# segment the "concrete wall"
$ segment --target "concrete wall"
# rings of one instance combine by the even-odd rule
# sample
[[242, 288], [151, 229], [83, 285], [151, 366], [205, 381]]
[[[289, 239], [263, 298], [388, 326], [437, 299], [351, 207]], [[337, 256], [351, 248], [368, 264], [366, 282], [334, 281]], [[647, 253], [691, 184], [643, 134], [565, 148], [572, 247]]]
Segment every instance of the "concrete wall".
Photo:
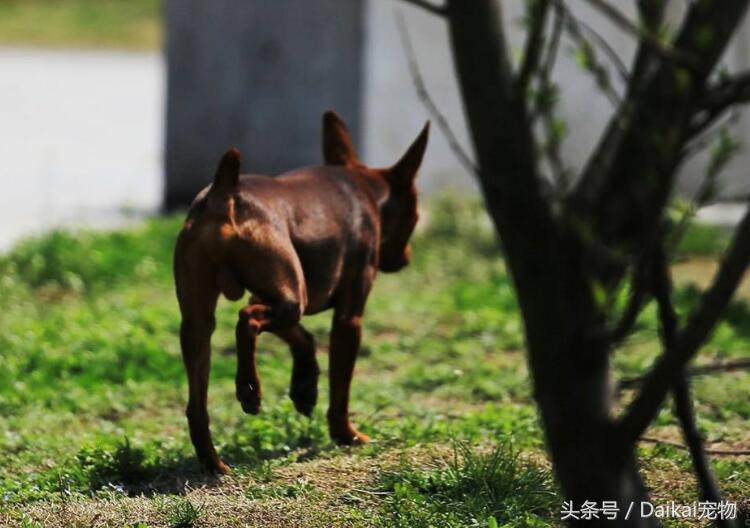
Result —
[[361, 127], [362, 87], [363, 4], [361, 0], [210, 0], [166, 0], [168, 76], [166, 143], [166, 182], [165, 205], [169, 208], [189, 204], [196, 192], [210, 180], [220, 153], [234, 144], [244, 153], [245, 171], [274, 174], [292, 167], [320, 163], [320, 116], [323, 109], [334, 108], [347, 120], [356, 137]]
[[[335, 107], [353, 128], [364, 161], [374, 165], [387, 165], [398, 159], [429, 115], [416, 95], [394, 19], [398, 11], [404, 15], [428, 89], [468, 151], [472, 152], [454, 74], [446, 22], [400, 0], [167, 0], [168, 99], [166, 161], [167, 206], [184, 204], [211, 177], [218, 153], [233, 143], [244, 151], [247, 171], [273, 174], [319, 161], [319, 114], [324, 108]], [[573, 59], [573, 42], [564, 37], [554, 74], [561, 88], [560, 113], [569, 126], [562, 156], [575, 175], [582, 169], [611, 116], [614, 107]], [[457, 161], [440, 131], [435, 127], [420, 180], [421, 189], [428, 193], [448, 187], [475, 189], [474, 182]], [[603, 36], [628, 66], [636, 49], [634, 39], [581, 0], [567, 3], [576, 14]], [[506, 28], [515, 59], [521, 55], [525, 34], [522, 22], [524, 0], [507, 0], [503, 3]], [[750, 25], [746, 20], [723, 61], [730, 71], [750, 67]], [[724, 179], [724, 194], [750, 193], [750, 182], [744, 172], [750, 161], [750, 147], [731, 164]], [[708, 161], [704, 154], [686, 165], [678, 189], [689, 194], [698, 184]], [[737, 125], [738, 136], [750, 144], [750, 121], [745, 116]], [[672, 27], [677, 27], [686, 6], [681, 2], [672, 2]], [[616, 90], [624, 92], [615, 69], [609, 69]], [[634, 2], [625, 2], [617, 6], [633, 17]]]

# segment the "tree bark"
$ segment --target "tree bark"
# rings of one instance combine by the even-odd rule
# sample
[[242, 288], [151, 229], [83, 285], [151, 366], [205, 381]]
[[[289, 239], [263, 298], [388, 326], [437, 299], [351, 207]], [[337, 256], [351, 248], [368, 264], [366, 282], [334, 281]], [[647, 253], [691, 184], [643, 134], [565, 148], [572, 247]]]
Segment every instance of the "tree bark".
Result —
[[632, 444], [628, 449], [615, 449], [611, 436], [608, 341], [600, 337], [604, 321], [602, 310], [595, 302], [586, 252], [574, 236], [556, 222], [540, 193], [533, 141], [527, 115], [525, 93], [516, 90], [503, 34], [500, 2], [495, 0], [450, 1], [446, 5], [455, 64], [465, 110], [476, 151], [481, 185], [489, 213], [502, 239], [524, 319], [529, 362], [533, 378], [535, 399], [538, 403], [555, 471], [566, 499], [578, 507], [585, 501], [615, 500], [623, 510], [615, 523], [599, 519], [611, 526], [652, 526], [654, 522], [633, 514], [627, 522], [624, 517], [628, 505], [647, 499]]

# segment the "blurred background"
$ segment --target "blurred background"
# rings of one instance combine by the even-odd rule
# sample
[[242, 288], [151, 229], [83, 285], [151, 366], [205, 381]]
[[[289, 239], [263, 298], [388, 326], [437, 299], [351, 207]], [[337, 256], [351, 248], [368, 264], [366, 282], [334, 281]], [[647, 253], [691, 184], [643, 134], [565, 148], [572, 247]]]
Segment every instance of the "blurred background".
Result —
[[[210, 178], [217, 158], [229, 145], [238, 145], [245, 154], [245, 171], [275, 174], [294, 167], [319, 163], [319, 117], [324, 108], [336, 108], [354, 131], [363, 159], [373, 165], [393, 163], [429, 116], [416, 94], [396, 18], [401, 13], [428, 91], [453, 128], [459, 142], [470, 151], [449, 52], [447, 30], [441, 20], [398, 0], [287, 0], [280, 2], [233, 0], [4, 0], [0, 1], [0, 171], [6, 184], [0, 199], [0, 250], [23, 236], [58, 226], [113, 227], [165, 209], [183, 208]], [[573, 44], [565, 41], [555, 73], [562, 89], [561, 112], [567, 123], [564, 156], [574, 171], [581, 167], [612, 111], [612, 104], [583, 70]], [[474, 189], [473, 181], [456, 159], [442, 133], [434, 134], [419, 184], [426, 195], [445, 188]], [[632, 38], [580, 2], [572, 3], [582, 20], [602, 36], [627, 65], [633, 54]], [[748, 193], [746, 148], [724, 173], [721, 194], [729, 198]], [[729, 70], [750, 66], [750, 31], [740, 31], [724, 62]], [[519, 51], [523, 29], [523, 0], [508, 1], [505, 16], [516, 55]], [[686, 170], [680, 189], [688, 194], [706, 168], [706, 155], [695, 157]], [[702, 214], [711, 221], [732, 222], [740, 206], [722, 206]], [[736, 119], [734, 127], [740, 141], [750, 136], [748, 119]], [[607, 73], [615, 90], [621, 88], [614, 66]]]
[[[328, 528], [335, 526], [557, 526], [562, 501], [550, 473], [527, 368], [523, 324], [495, 234], [472, 179], [456, 157], [440, 127], [434, 127], [419, 183], [425, 213], [413, 238], [415, 260], [401, 273], [380, 275], [368, 303], [365, 338], [352, 388], [353, 422], [376, 441], [358, 450], [338, 450], [327, 440], [327, 376], [321, 376], [321, 400], [311, 420], [296, 413], [287, 397], [291, 357], [282, 341], [263, 337], [258, 362], [264, 385], [264, 412], [254, 417], [241, 413], [234, 396], [236, 303], [221, 301], [217, 306], [209, 402], [214, 440], [235, 474], [219, 483], [200, 473], [184, 420], [186, 382], [179, 343], [180, 314], [173, 294], [172, 249], [188, 203], [212, 177], [217, 159], [231, 144], [242, 148], [245, 171], [273, 174], [320, 162], [320, 115], [334, 107], [351, 127], [364, 162], [387, 166], [400, 157], [430, 115], [413, 84], [414, 63], [430, 95], [464, 149], [472, 155], [443, 21], [399, 0], [0, 0], [0, 315], [0, 527], [83, 526], [298, 526]], [[569, 0], [590, 38], [595, 31], [605, 42], [596, 49], [604, 69], [592, 77], [579, 44], [564, 36], [555, 68], [565, 163], [575, 174], [585, 163], [624, 88], [610, 54], [628, 66], [633, 54], [632, 38], [579, 0]], [[730, 369], [694, 379], [700, 429], [711, 449], [749, 452], [750, 372]], [[657, 499], [685, 504], [696, 500], [691, 465], [676, 418], [665, 408], [648, 434], [653, 443], [640, 446], [645, 476]], [[728, 229], [690, 223], [674, 254], [675, 300], [679, 314], [694, 310], [729, 241]], [[750, 276], [695, 363], [701, 366], [746, 364], [750, 345]], [[651, 304], [613, 361], [614, 379], [637, 379], [660, 355], [658, 312]], [[726, 200], [750, 193], [747, 118], [732, 121], [733, 138], [745, 144], [723, 173], [719, 191]], [[711, 457], [726, 499], [750, 505], [749, 456]], [[524, 0], [503, 0], [513, 58], [521, 55]], [[746, 21], [723, 60], [728, 71], [750, 68], [750, 34]], [[689, 198], [711, 161], [704, 153], [691, 159], [679, 184], [682, 197]], [[306, 318], [326, 372], [330, 312]], [[742, 208], [729, 202], [700, 213], [703, 220], [732, 224]], [[618, 313], [628, 304], [629, 290], [623, 286], [606, 301]], [[405, 33], [413, 45], [412, 68], [403, 44]], [[632, 2], [609, 2], [632, 15]], [[689, 3], [674, 1], [673, 20]], [[611, 87], [609, 97], [599, 87], [605, 77]]]

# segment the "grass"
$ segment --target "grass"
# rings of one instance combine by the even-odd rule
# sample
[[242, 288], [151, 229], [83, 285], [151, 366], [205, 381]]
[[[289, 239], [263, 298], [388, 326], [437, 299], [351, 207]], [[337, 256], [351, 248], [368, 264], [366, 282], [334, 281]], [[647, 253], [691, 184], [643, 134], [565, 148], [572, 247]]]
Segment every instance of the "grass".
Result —
[[399, 469], [382, 477], [383, 492], [387, 493], [383, 508], [389, 513], [378, 521], [384, 527], [439, 526], [447, 527], [488, 526], [492, 523], [511, 524], [526, 526], [548, 526], [554, 518], [555, 509], [559, 507], [559, 498], [549, 471], [536, 462], [521, 458], [510, 443], [501, 443], [484, 453], [461, 443], [454, 445], [454, 453], [447, 466], [429, 470], [417, 470], [406, 460]]
[[0, 44], [41, 46], [48, 47], [76, 47], [144, 49], [157, 49], [161, 43], [160, 12], [161, 0], [3, 0], [0, 4]]
[[167, 501], [162, 507], [166, 517], [169, 528], [191, 528], [198, 525], [201, 515], [201, 507], [197, 507], [189, 500], [185, 498], [177, 498]]
[[[194, 459], [184, 420], [186, 384], [178, 346], [179, 319], [171, 281], [171, 252], [180, 217], [159, 218], [134, 229], [109, 233], [55, 232], [22, 243], [0, 259], [0, 525], [20, 526], [234, 526], [250, 522], [258, 526], [554, 526], [561, 503], [550, 477], [524, 359], [522, 329], [513, 292], [491, 229], [476, 199], [442, 197], [427, 207], [425, 227], [415, 236], [413, 265], [398, 274], [379, 276], [366, 313], [364, 345], [353, 384], [354, 421], [375, 441], [360, 449], [338, 449], [329, 442], [325, 425], [327, 380], [321, 376], [321, 401], [311, 420], [296, 414], [287, 396], [290, 354], [273, 336], [262, 337], [258, 365], [265, 385], [264, 412], [257, 416], [244, 416], [234, 398], [234, 322], [240, 303], [219, 302], [209, 398], [215, 442], [233, 469], [233, 476], [217, 480], [201, 474]], [[737, 372], [697, 378], [694, 384], [700, 425], [712, 446], [749, 449], [750, 374]], [[654, 498], [690, 502], [696, 497], [686, 452], [668, 446], [643, 444], [639, 451]], [[735, 302], [696, 362], [742, 357], [750, 344], [750, 313], [744, 302]], [[650, 306], [639, 320], [635, 334], [614, 357], [617, 376], [636, 376], [652, 363], [657, 354], [655, 313]], [[728, 498], [740, 501], [750, 496], [748, 457], [714, 457], [714, 467]], [[326, 367], [328, 313], [305, 321], [317, 340], [322, 367]], [[648, 435], [680, 441], [672, 413], [665, 407]], [[682, 315], [697, 301], [700, 288], [678, 277], [677, 302]], [[706, 237], [681, 252], [681, 261], [714, 254]], [[613, 306], [622, 305], [623, 290]]]

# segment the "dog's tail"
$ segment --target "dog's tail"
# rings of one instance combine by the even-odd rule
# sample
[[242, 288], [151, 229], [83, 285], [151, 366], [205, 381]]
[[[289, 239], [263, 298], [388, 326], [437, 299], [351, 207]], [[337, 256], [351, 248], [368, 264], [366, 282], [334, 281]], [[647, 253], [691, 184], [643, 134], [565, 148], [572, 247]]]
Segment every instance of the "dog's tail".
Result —
[[234, 216], [234, 195], [238, 186], [241, 162], [241, 156], [239, 150], [233, 147], [222, 156], [215, 174], [214, 180], [207, 197], [208, 207], [213, 213], [227, 215], [232, 220]]

